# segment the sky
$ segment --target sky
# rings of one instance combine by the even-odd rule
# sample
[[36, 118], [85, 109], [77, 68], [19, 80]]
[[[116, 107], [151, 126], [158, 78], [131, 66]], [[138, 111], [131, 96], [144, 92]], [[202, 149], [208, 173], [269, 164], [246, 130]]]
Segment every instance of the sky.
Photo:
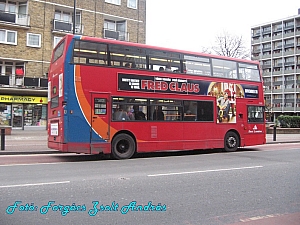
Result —
[[214, 45], [216, 37], [222, 33], [227, 32], [232, 35], [243, 36], [244, 44], [246, 48], [251, 49], [251, 27], [283, 19], [297, 15], [300, 4], [300, 0], [286, 0], [282, 1], [268, 0], [174, 0], [147, 0], [146, 10], [146, 44], [182, 50], [195, 51], [200, 51], [204, 48], [209, 48]]

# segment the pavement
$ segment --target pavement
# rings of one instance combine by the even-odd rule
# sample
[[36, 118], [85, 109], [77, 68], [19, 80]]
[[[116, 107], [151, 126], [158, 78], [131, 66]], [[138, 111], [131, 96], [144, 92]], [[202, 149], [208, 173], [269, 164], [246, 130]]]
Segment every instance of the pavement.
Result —
[[[43, 129], [44, 130], [31, 129], [25, 130], [17, 129], [13, 129], [10, 135], [6, 135], [5, 138], [4, 150], [0, 150], [0, 155], [5, 155], [38, 154], [57, 154], [62, 153], [56, 150], [50, 149], [47, 146], [47, 131]], [[290, 143], [300, 143], [300, 134], [276, 134], [276, 141], [273, 140], [273, 134], [267, 134], [267, 144]], [[2, 149], [2, 143], [0, 149]]]

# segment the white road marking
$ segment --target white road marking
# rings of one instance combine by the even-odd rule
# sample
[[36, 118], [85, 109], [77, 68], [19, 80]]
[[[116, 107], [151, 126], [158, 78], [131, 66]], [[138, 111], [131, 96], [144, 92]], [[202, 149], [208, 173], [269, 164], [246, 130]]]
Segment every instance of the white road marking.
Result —
[[40, 183], [24, 184], [12, 185], [0, 186], [0, 188], [5, 188], [16, 187], [20, 187], [33, 186], [46, 185], [61, 184], [70, 183], [70, 181], [62, 181], [58, 182], [54, 182], [44, 183]]
[[252, 217], [245, 219], [240, 219], [241, 222], [247, 222], [259, 220], [264, 219], [271, 218], [280, 217], [278, 216], [282, 216], [285, 214], [268, 214], [270, 215], [260, 216]]
[[58, 164], [69, 163], [73, 163], [71, 162], [54, 162], [52, 163], [32, 163], [28, 164], [30, 163], [26, 164], [12, 164], [0, 165], [0, 167], [4, 167], [15, 166], [27, 166], [42, 165], [47, 165]]
[[[9, 145], [5, 145], [5, 147], [13, 147], [20, 146], [24, 146], [24, 143], [23, 145], [21, 144], [7, 144]], [[26, 144], [26, 146], [46, 146], [48, 145], [42, 144]]]
[[42, 153], [36, 154], [29, 154], [25, 152], [23, 154], [9, 155], [0, 155], [0, 158], [10, 157], [8, 158], [15, 157], [34, 157], [49, 156], [68, 156], [77, 155], [79, 154], [73, 153], [59, 153], [61, 152], [56, 153], [52, 153], [46, 154]]
[[244, 167], [236, 168], [220, 169], [209, 170], [197, 171], [180, 172], [174, 173], [157, 174], [152, 174], [146, 176], [150, 177], [164, 176], [179, 175], [189, 174], [202, 173], [215, 172], [228, 171], [236, 170], [251, 169], [255, 169], [264, 167], [262, 166], [253, 166], [251, 167]]

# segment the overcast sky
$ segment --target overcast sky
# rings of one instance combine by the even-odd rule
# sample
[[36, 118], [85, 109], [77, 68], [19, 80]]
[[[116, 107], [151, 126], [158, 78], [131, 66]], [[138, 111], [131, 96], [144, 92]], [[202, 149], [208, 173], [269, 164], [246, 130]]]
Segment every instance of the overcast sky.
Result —
[[297, 15], [300, 4], [300, 0], [286, 0], [282, 1], [268, 0], [210, 0], [206, 1], [202, 0], [147, 0], [146, 43], [152, 45], [194, 51], [201, 51], [202, 47], [210, 47], [214, 44], [216, 36], [224, 31], [240, 36], [242, 35], [245, 42], [245, 46], [250, 49], [251, 45], [251, 27]]

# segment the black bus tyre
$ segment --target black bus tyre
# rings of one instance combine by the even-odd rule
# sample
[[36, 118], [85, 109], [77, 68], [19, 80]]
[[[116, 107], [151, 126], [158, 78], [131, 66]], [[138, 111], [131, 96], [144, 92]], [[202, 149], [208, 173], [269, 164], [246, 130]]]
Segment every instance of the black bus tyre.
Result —
[[233, 152], [237, 150], [240, 144], [240, 141], [238, 135], [234, 132], [230, 131], [226, 133], [224, 140], [224, 150], [227, 152]]
[[132, 157], [135, 152], [136, 145], [134, 140], [130, 135], [126, 134], [119, 134], [113, 139], [112, 144], [112, 156], [116, 159], [128, 159]]

